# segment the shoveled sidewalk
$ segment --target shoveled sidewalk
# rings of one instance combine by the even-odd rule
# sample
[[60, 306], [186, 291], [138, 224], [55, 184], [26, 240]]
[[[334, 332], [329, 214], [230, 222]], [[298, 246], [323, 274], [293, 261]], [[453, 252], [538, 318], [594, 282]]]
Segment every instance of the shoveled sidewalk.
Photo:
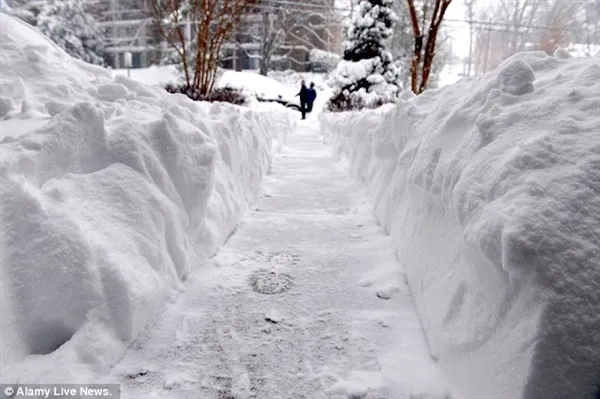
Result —
[[122, 385], [122, 398], [179, 398], [212, 399], [237, 398], [285, 399], [358, 398], [385, 399], [446, 399], [444, 384], [436, 365], [430, 357], [411, 298], [390, 243], [374, 219], [362, 188], [337, 166], [320, 140], [315, 122], [309, 120], [301, 124], [297, 132], [289, 135], [288, 147], [276, 160], [270, 173], [264, 180], [261, 200], [245, 216], [236, 232], [217, 256], [198, 268], [187, 283], [185, 292], [161, 314], [133, 344], [120, 364], [114, 369], [110, 379]]

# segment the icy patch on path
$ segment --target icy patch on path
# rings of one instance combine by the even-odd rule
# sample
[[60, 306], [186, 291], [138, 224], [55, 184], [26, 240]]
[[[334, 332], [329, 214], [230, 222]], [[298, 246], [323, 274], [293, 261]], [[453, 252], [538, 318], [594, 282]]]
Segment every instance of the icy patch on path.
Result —
[[[354, 398], [377, 399], [446, 399], [445, 385], [428, 351], [410, 294], [397, 264], [390, 240], [376, 223], [364, 200], [365, 193], [337, 168], [311, 127], [305, 125], [289, 139], [289, 149], [278, 158], [263, 188], [263, 197], [255, 210], [246, 215], [236, 233], [216, 257], [206, 262], [185, 286], [185, 292], [160, 315], [135, 342], [108, 380], [122, 384], [123, 398], [182, 398], [345, 399]], [[331, 207], [349, 211], [330, 212]]]

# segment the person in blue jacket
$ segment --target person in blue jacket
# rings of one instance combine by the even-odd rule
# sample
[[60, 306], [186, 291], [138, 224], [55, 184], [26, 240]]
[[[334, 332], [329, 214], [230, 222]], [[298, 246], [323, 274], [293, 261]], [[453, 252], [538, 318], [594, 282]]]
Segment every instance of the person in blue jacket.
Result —
[[307, 89], [307, 99], [306, 97], [307, 103], [307, 109], [308, 113], [311, 113], [313, 108], [313, 104], [317, 96], [316, 90], [314, 89], [315, 85], [312, 81], [310, 84], [310, 88]]

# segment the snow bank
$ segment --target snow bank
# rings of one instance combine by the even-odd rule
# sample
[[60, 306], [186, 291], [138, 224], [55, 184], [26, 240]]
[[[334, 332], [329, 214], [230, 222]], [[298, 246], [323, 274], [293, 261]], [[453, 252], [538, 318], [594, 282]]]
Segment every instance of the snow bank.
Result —
[[543, 399], [594, 398], [600, 378], [600, 59], [568, 59], [537, 53], [520, 53], [505, 61], [497, 70], [477, 80], [471, 79], [415, 97], [407, 93], [398, 105], [362, 113], [322, 114], [322, 131], [338, 156], [347, 159], [351, 172], [372, 189], [375, 214], [394, 239], [398, 256], [402, 263], [432, 351], [451, 383], [454, 398]]
[[170, 83], [182, 83], [186, 81], [175, 65], [153, 65], [147, 68], [133, 68], [128, 71], [127, 69], [112, 69], [113, 76], [121, 75], [127, 77], [129, 73], [130, 79], [150, 85], [157, 85], [163, 88]]
[[119, 76], [113, 78], [109, 71], [72, 59], [26, 24], [0, 12], [2, 73], [0, 78], [1, 140], [0, 182], [1, 216], [0, 258], [1, 354], [2, 382], [56, 383], [89, 381], [115, 363], [167, 297], [176, 294], [182, 280], [208, 256], [212, 255], [234, 229], [244, 209], [255, 199], [262, 176], [266, 173], [275, 151], [280, 148], [295, 119], [295, 113], [265, 104], [253, 110], [225, 104], [195, 103], [184, 97]]

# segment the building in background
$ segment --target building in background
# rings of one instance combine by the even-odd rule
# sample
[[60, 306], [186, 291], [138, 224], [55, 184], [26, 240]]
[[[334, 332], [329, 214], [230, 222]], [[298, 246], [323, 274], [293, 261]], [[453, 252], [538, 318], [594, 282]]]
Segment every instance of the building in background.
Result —
[[[340, 54], [343, 33], [341, 19], [337, 14], [335, 7], [335, 0], [263, 0], [250, 15], [246, 17], [230, 41], [223, 46], [222, 67], [237, 70], [256, 70], [260, 68], [264, 39], [263, 32], [265, 13], [274, 26], [285, 31], [275, 52], [273, 67], [279, 69], [291, 68], [298, 71], [307, 71], [309, 67], [309, 53], [312, 48]], [[151, 0], [83, 0], [86, 4], [86, 8], [94, 17], [106, 35], [104, 60], [107, 66], [117, 69], [125, 68], [125, 53], [132, 53], [132, 68], [144, 68], [154, 64], [159, 64], [173, 52], [160, 35], [154, 21]], [[48, 0], [7, 0], [10, 6], [29, 10], [34, 17]], [[287, 10], [289, 16], [295, 18], [296, 23], [290, 26], [287, 21], [274, 21], [278, 16], [280, 10]], [[185, 31], [188, 38], [193, 34], [193, 21], [188, 21]], [[294, 29], [285, 30], [286, 25]], [[34, 18], [29, 23], [36, 24]]]
[[132, 68], [143, 68], [160, 62], [165, 49], [165, 45], [154, 23], [150, 0], [86, 0], [89, 5], [99, 24], [103, 29], [106, 36], [106, 51], [105, 60], [107, 65], [116, 69], [125, 67], [125, 53], [129, 52], [132, 56]]
[[223, 67], [236, 70], [253, 69], [261, 69], [264, 59], [268, 58], [269, 69], [283, 70], [288, 69], [299, 71], [306, 71], [310, 69], [309, 56], [311, 50], [316, 49], [337, 54], [341, 52], [343, 32], [342, 17], [335, 6], [335, 0], [263, 0], [245, 20], [231, 39], [224, 47]]
[[[341, 19], [336, 13], [335, 0], [262, 0], [252, 13], [245, 18], [230, 41], [223, 46], [222, 66], [227, 69], [244, 70], [256, 70], [260, 68], [261, 52], [264, 38], [260, 31], [265, 23], [263, 11], [288, 10], [296, 16], [302, 16], [302, 22], [292, 31], [286, 32], [276, 55], [274, 66], [283, 69], [290, 68], [299, 71], [308, 71], [309, 52], [313, 48], [337, 53], [341, 51], [343, 32]], [[96, 6], [95, 16], [105, 31], [106, 37], [107, 65], [121, 69], [124, 65], [124, 53], [132, 52], [132, 68], [142, 68], [159, 63], [172, 52], [161, 37], [153, 21], [150, 0], [86, 0]], [[192, 26], [188, 25], [186, 31], [188, 38], [193, 32]], [[277, 18], [277, 13], [270, 12], [268, 18]], [[193, 25], [193, 20], [187, 23]]]

